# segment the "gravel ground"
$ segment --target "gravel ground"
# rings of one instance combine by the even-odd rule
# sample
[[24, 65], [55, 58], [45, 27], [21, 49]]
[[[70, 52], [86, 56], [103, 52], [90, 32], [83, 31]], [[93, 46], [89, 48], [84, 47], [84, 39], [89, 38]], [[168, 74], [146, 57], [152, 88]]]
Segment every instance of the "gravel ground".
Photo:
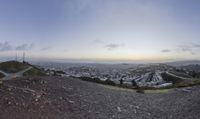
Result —
[[190, 87], [192, 88], [173, 89], [166, 93], [149, 93], [143, 94], [137, 93], [133, 90], [121, 90], [121, 89], [83, 81], [77, 79], [56, 77], [27, 77], [25, 78], [17, 79], [3, 82], [0, 87], [0, 119], [200, 119], [200, 86]]

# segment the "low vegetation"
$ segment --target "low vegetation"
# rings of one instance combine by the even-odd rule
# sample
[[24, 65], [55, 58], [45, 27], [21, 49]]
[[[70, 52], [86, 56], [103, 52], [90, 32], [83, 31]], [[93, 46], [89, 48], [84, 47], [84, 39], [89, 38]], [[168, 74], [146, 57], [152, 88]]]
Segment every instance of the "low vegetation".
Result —
[[102, 84], [107, 85], [116, 86], [115, 82], [112, 81], [108, 79], [104, 81], [99, 79], [100, 78], [96, 78], [84, 77], [80, 77], [78, 78], [84, 81], [88, 81]]
[[173, 82], [171, 83], [175, 84], [179, 83], [183, 81], [183, 79], [176, 77], [170, 75], [166, 73], [162, 73], [161, 75], [163, 79], [164, 80], [168, 82]]
[[200, 79], [193, 79], [191, 78], [187, 80], [188, 79], [183, 79], [169, 75], [165, 73], [160, 74], [162, 75], [163, 79], [169, 82], [172, 82], [173, 84], [173, 86], [169, 88], [178, 88], [192, 86], [196, 85], [200, 85]]
[[140, 88], [139, 87], [136, 91], [137, 93], [141, 93], [144, 94], [145, 92], [145, 90]]
[[54, 72], [57, 74], [67, 74], [63, 71], [59, 70]]
[[174, 84], [173, 87], [176, 88], [187, 87], [191, 86], [200, 85], [200, 79], [192, 79], [190, 80], [186, 80], [179, 83]]
[[23, 74], [23, 76], [45, 76], [45, 73], [42, 71], [38, 69], [34, 68], [31, 69]]
[[186, 80], [176, 77], [169, 75], [165, 73], [163, 73], [161, 74], [164, 80], [168, 82], [172, 82], [173, 84], [173, 86], [165, 87], [161, 88], [147, 87], [143, 87], [133, 86], [124, 84], [120, 85], [122, 84], [117, 84], [114, 82], [110, 80], [104, 80], [106, 81], [101, 80], [98, 78], [83, 77], [79, 77], [79, 79], [86, 81], [88, 81], [102, 84], [107, 85], [116, 86], [122, 88], [132, 89], [136, 89], [136, 92], [141, 93], [145, 93], [145, 90], [163, 90], [173, 88], [178, 88], [192, 86], [196, 85], [200, 85], [200, 79], [190, 79]]
[[14, 61], [9, 61], [7, 62], [0, 63], [0, 70], [1, 70], [8, 73], [16, 73], [27, 68], [29, 66], [20, 62]]

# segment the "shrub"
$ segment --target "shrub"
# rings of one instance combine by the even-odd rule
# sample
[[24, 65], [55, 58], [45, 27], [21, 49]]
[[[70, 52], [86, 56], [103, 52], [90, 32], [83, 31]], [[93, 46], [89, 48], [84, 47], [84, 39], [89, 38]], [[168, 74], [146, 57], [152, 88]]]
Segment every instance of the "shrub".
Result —
[[80, 77], [78, 78], [84, 81], [88, 81], [102, 84], [115, 86], [116, 85], [114, 81], [113, 83], [113, 81], [108, 79], [104, 81], [99, 79], [99, 78], [83, 77]]
[[45, 76], [45, 73], [37, 69], [33, 68], [23, 74], [23, 76]]
[[169, 75], [166, 73], [162, 73], [161, 75], [164, 80], [168, 82], [172, 82], [174, 84], [179, 83], [184, 80], [180, 78], [179, 78]]
[[138, 93], [140, 93], [144, 94], [145, 93], [143, 89], [142, 88], [138, 88], [136, 91]]
[[116, 84], [111, 80], [108, 79], [104, 81], [104, 84], [109, 85], [115, 86]]
[[60, 71], [55, 71], [57, 75], [58, 74], [67, 74], [63, 71], [59, 70]]

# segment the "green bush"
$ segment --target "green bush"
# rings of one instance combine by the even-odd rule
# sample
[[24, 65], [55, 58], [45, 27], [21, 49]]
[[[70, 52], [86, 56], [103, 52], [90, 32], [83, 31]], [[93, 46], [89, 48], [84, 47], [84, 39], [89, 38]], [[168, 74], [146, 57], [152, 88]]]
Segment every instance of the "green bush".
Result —
[[162, 73], [161, 75], [164, 80], [168, 82], [172, 82], [174, 84], [179, 83], [183, 81], [183, 79], [169, 75], [166, 73]]
[[173, 87], [176, 88], [187, 87], [191, 86], [200, 85], [200, 79], [192, 79], [190, 80], [186, 80], [179, 83], [174, 84]]
[[38, 69], [33, 68], [23, 74], [23, 76], [45, 76], [45, 73]]
[[63, 71], [59, 70], [60, 71], [55, 71], [56, 74], [67, 74]]
[[174, 85], [170, 88], [176, 88], [187, 87], [196, 85], [200, 85], [200, 79], [190, 79], [192, 78], [188, 79], [183, 79], [169, 75], [165, 73], [163, 73], [161, 74], [163, 79], [168, 82], [172, 82], [173, 84]]
[[103, 83], [107, 85], [110, 85], [115, 86], [116, 85], [115, 82], [114, 82], [111, 80], [108, 79], [103, 82]]
[[79, 77], [81, 80], [93, 82], [102, 84], [115, 86], [116, 85], [114, 81], [113, 83], [113, 81], [108, 79], [104, 81], [99, 79], [99, 78], [83, 77]]
[[137, 93], [141, 93], [144, 94], [145, 92], [142, 88], [138, 88], [136, 91]]

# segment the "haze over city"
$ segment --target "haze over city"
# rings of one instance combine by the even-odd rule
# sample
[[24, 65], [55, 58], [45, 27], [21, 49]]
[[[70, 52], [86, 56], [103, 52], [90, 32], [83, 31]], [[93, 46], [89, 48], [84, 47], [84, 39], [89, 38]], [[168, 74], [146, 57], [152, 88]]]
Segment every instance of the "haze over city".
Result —
[[75, 59], [79, 61], [86, 61], [90, 60], [95, 61], [113, 60], [118, 61], [159, 61], [157, 62], [176, 60], [199, 60], [200, 56], [198, 53], [200, 50], [199, 36], [200, 38], [200, 13], [199, 0], [127, 0], [27, 0], [0, 0], [0, 57], [15, 57], [15, 53], [21, 56], [22, 52], [26, 52], [28, 58], [39, 59]]

